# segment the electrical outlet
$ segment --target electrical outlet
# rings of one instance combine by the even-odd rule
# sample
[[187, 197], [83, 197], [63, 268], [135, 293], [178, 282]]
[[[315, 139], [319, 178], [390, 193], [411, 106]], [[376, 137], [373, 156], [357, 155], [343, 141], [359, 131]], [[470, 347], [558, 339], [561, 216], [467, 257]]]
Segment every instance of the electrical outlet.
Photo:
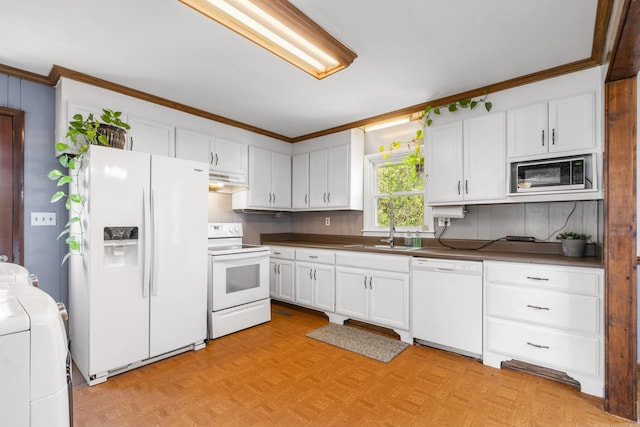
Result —
[[325, 220], [325, 226], [330, 226], [330, 217], [326, 217]]
[[31, 212], [31, 226], [56, 226], [56, 212]]
[[438, 218], [438, 226], [442, 226], [447, 227], [445, 226], [450, 226], [450, 218]]

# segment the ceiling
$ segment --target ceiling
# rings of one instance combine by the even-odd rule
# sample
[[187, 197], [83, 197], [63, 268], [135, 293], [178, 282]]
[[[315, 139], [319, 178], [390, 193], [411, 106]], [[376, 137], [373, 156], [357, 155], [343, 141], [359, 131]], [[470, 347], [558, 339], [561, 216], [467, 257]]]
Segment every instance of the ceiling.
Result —
[[0, 64], [47, 76], [54, 64], [82, 73], [291, 139], [354, 123], [395, 111], [560, 66], [591, 58], [599, 0], [375, 0], [290, 0], [293, 4], [359, 55], [350, 67], [324, 79], [318, 80], [175, 0], [110, 0], [104, 3], [93, 0], [33, 0], [4, 2], [0, 23]]

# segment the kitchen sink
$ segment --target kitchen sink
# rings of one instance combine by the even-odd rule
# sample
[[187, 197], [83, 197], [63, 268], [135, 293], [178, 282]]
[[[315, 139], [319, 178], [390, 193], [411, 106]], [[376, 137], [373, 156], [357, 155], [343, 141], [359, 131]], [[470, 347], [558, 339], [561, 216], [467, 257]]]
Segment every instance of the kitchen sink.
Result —
[[358, 249], [356, 248], [365, 249], [384, 250], [393, 251], [412, 251], [422, 249], [419, 247], [413, 247], [401, 246], [391, 247], [387, 245], [373, 245], [353, 244], [348, 245], [344, 245], [343, 248], [351, 248]]

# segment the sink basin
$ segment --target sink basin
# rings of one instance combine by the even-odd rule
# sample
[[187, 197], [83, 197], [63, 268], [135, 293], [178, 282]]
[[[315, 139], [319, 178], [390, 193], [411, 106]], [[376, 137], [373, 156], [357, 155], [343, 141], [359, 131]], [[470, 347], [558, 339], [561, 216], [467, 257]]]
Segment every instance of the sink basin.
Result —
[[405, 251], [409, 251], [418, 250], [422, 248], [417, 247], [397, 246], [393, 248], [387, 245], [374, 245], [352, 244], [349, 245], [344, 245], [343, 248], [351, 248], [358, 249], [356, 248], [365, 249], [386, 250]]

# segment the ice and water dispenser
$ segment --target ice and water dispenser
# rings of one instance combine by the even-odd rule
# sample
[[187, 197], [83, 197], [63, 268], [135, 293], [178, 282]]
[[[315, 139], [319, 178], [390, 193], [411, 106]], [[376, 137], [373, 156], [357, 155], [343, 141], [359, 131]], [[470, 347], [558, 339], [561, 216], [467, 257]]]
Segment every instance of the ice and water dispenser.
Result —
[[138, 265], [138, 246], [139, 242], [138, 233], [138, 227], [104, 227], [104, 264], [105, 268], [134, 266]]

